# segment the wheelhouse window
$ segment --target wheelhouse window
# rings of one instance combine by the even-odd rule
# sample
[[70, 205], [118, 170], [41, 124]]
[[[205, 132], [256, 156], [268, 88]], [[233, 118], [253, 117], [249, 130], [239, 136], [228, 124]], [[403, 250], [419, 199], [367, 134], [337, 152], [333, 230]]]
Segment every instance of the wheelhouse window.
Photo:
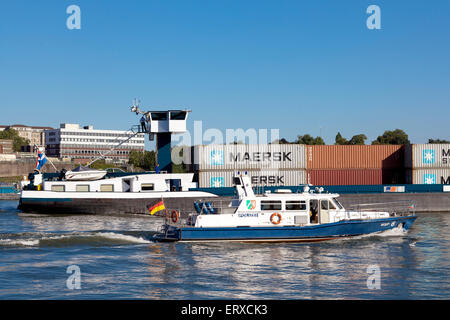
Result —
[[65, 192], [65, 186], [63, 185], [52, 185], [51, 187], [51, 191], [56, 192]]
[[306, 210], [306, 202], [304, 201], [286, 201], [286, 210], [293, 210], [297, 211]]
[[151, 115], [151, 119], [154, 120], [167, 120], [167, 113], [165, 112], [152, 112]]
[[329, 209], [331, 210], [335, 210], [336, 208], [336, 207], [330, 199], [329, 204]]
[[261, 201], [261, 210], [281, 210], [282, 207], [281, 202], [282, 201]]
[[327, 210], [329, 209], [329, 205], [327, 204], [329, 204], [328, 200], [321, 200], [320, 202], [322, 211], [323, 210]]
[[114, 192], [114, 185], [110, 184], [104, 184], [100, 186], [100, 191], [103, 192]]
[[90, 190], [89, 185], [76, 185], [76, 192], [89, 192]]
[[144, 191], [153, 191], [154, 189], [154, 184], [152, 183], [149, 183], [145, 184], [141, 184], [141, 190]]
[[170, 112], [170, 120], [185, 120], [186, 116], [186, 112], [184, 111], [172, 111], [174, 112]]
[[336, 204], [339, 209], [343, 209], [343, 207], [341, 203], [335, 198], [333, 198], [333, 202]]

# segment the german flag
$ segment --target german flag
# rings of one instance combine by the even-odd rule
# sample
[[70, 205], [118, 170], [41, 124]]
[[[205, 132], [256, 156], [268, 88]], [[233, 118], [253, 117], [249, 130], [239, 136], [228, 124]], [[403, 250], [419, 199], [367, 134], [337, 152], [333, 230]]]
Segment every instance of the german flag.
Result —
[[160, 211], [165, 210], [164, 202], [162, 200], [152, 206], [147, 206], [148, 209], [151, 215], [154, 215], [155, 213]]

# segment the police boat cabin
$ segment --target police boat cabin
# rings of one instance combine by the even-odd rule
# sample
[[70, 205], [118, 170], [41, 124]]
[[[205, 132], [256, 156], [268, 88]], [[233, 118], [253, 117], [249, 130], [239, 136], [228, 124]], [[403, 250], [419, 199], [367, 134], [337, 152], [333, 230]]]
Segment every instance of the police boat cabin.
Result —
[[384, 211], [347, 211], [338, 200], [339, 195], [320, 192], [314, 192], [306, 185], [302, 193], [292, 193], [291, 190], [281, 189], [277, 190], [273, 193], [267, 192], [257, 196], [252, 189], [250, 177], [243, 175], [236, 175], [233, 179], [238, 196], [227, 205], [223, 206], [214, 201], [195, 202], [194, 206], [197, 212], [189, 215], [187, 220], [181, 222], [176, 215], [168, 218], [160, 233], [155, 235], [155, 239], [161, 241], [261, 241], [267, 242], [302, 241], [319, 241], [379, 232], [395, 228], [408, 229], [416, 218], [415, 214], [408, 209], [403, 213]]

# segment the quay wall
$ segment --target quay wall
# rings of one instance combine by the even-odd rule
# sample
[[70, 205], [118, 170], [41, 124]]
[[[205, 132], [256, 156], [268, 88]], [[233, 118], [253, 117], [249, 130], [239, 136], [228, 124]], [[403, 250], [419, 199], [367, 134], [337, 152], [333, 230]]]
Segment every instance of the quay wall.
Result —
[[[24, 175], [28, 176], [29, 173], [33, 172], [36, 164], [35, 160], [26, 160], [22, 161], [16, 160], [18, 161], [0, 161], [0, 177], [24, 176]], [[69, 170], [69, 169], [73, 168], [73, 164], [69, 162], [54, 162], [55, 166], [59, 171], [63, 169]], [[54, 168], [48, 163], [46, 165], [46, 172], [55, 172]]]

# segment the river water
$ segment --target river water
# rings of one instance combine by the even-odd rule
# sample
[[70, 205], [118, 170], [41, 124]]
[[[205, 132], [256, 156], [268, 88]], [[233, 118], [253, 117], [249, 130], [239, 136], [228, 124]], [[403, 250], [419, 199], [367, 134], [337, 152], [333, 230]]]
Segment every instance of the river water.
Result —
[[162, 221], [149, 216], [85, 216], [63, 215], [53, 216], [26, 214], [17, 210], [17, 201], [0, 201], [0, 299], [277, 299], [450, 299], [450, 213], [421, 213], [412, 228], [406, 233], [396, 231], [380, 235], [318, 243], [279, 244], [216, 243], [212, 244], [178, 243], [155, 243], [150, 240]]

